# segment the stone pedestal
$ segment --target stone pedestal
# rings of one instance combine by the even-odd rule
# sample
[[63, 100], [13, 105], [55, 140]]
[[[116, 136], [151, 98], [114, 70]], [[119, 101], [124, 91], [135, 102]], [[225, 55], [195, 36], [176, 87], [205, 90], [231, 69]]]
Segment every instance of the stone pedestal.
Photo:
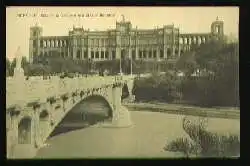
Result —
[[25, 80], [24, 71], [22, 68], [15, 68], [14, 71], [14, 76], [13, 74], [14, 79], [16, 79], [22, 81], [23, 80], [24, 81]]
[[115, 127], [128, 127], [132, 125], [130, 117], [130, 114], [126, 107], [122, 106], [121, 103], [122, 88], [120, 87], [115, 87], [112, 89], [113, 105], [113, 109], [112, 126]]
[[16, 68], [15, 67], [14, 72], [13, 78], [15, 83], [14, 87], [15, 91], [15, 101], [16, 101], [15, 103], [21, 106], [25, 105], [24, 104], [23, 99], [27, 98], [26, 97], [25, 95], [24, 97], [25, 91], [25, 81], [24, 70], [21, 68]]
[[135, 95], [131, 95], [130, 93], [129, 98], [129, 102], [134, 102], [135, 100]]

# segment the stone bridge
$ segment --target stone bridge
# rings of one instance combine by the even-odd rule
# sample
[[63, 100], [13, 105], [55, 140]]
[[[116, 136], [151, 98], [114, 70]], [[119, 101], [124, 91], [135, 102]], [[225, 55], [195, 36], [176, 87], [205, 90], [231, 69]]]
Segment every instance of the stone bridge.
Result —
[[52, 77], [51, 79], [45, 80], [39, 77], [32, 77], [28, 80], [20, 77], [7, 78], [6, 87], [6, 119], [7, 141], [7, 158], [28, 158], [34, 156], [36, 152], [44, 143], [50, 134], [65, 116], [75, 105], [89, 97], [94, 96], [99, 96], [107, 103], [112, 111], [111, 116], [110, 126], [115, 127], [126, 127], [131, 125], [130, 115], [127, 109], [123, 107], [121, 103], [122, 89], [126, 84], [129, 94], [131, 95], [135, 76], [109, 76], [101, 77], [97, 76], [69, 78], [60, 79], [59, 77]]

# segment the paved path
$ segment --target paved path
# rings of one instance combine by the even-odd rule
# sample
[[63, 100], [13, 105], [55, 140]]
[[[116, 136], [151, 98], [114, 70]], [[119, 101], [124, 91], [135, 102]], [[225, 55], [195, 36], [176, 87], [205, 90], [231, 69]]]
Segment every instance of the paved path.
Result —
[[198, 115], [202, 116], [213, 117], [222, 118], [239, 119], [240, 117], [240, 111], [239, 109], [225, 108], [205, 108], [192, 106], [188, 106], [176, 104], [156, 103], [124, 103], [124, 105], [133, 110], [133, 109], [137, 111], [143, 110], [144, 111], [161, 112], [175, 114], [187, 115], [200, 116]]

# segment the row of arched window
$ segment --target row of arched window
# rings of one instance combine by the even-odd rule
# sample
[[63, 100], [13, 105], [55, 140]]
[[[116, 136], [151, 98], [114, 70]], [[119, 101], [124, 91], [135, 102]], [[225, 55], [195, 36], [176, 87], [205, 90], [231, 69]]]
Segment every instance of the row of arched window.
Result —
[[[67, 47], [68, 43], [68, 41], [67, 40], [47, 39], [49, 40], [41, 40], [40, 43], [40, 47], [48, 48], [61, 47]], [[179, 39], [179, 43], [182, 44], [199, 44], [204, 43], [206, 42], [208, 38], [204, 36], [195, 36], [191, 37], [180, 37]], [[116, 43], [116, 42], [113, 38], [112, 40], [108, 39], [90, 39], [89, 41], [89, 45], [102, 46], [106, 46], [106, 44], [113, 45], [117, 44]], [[149, 44], [155, 44], [159, 43], [161, 44], [163, 43], [163, 39], [161, 38], [156, 39], [158, 38], [153, 39], [151, 38], [149, 39], [138, 39], [137, 44], [142, 45]], [[129, 45], [129, 40], [127, 39], [121, 39], [121, 45]], [[132, 45], [136, 45], [136, 40], [134, 39], [132, 39], [130, 44]], [[77, 45], [82, 44], [80, 43], [85, 41], [78, 40], [77, 41], [75, 44]]]
[[58, 47], [66, 47], [68, 43], [67, 44], [67, 40], [58, 40], [54, 39], [56, 40], [52, 39], [47, 39], [49, 40], [40, 40], [40, 47], [46, 47], [44, 48], [49, 47], [53, 47], [51, 48]]
[[192, 37], [180, 37], [179, 42], [181, 44], [199, 44], [204, 43], [209, 39], [207, 37], [203, 36], [194, 36]]

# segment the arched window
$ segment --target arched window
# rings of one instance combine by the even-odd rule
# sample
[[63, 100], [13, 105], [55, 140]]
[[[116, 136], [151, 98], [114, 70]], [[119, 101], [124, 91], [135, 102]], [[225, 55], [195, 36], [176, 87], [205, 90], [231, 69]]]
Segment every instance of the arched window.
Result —
[[115, 59], [116, 58], [116, 54], [115, 51], [112, 51], [112, 59]]
[[188, 44], [187, 38], [185, 38], [184, 43], [184, 44]]
[[143, 58], [146, 58], [147, 56], [147, 51], [145, 49], [143, 52]]
[[91, 51], [91, 59], [94, 59], [95, 58], [94, 51]]
[[54, 40], [52, 40], [51, 43], [51, 47], [54, 47]]
[[178, 55], [178, 49], [175, 49], [175, 55]]
[[204, 36], [203, 38], [203, 43], [205, 43], [206, 42], [206, 38]]
[[193, 37], [193, 43], [196, 44], [196, 37]]
[[142, 52], [143, 51], [139, 50], [139, 57], [141, 60], [142, 56]]
[[199, 35], [198, 39], [198, 43], [200, 46], [201, 42], [201, 37]]
[[136, 59], [136, 51], [134, 49], [132, 52], [132, 59]]
[[179, 41], [180, 44], [183, 44], [183, 38], [180, 38]]
[[99, 59], [99, 52], [97, 50], [95, 53], [95, 58]]
[[43, 46], [46, 47], [47, 47], [46, 42], [47, 41], [43, 41]]
[[169, 48], [167, 48], [167, 55], [170, 56], [171, 54], [171, 49]]
[[164, 58], [164, 52], [161, 48], [160, 53], [160, 58]]
[[104, 51], [101, 51], [101, 59], [104, 59]]
[[153, 57], [156, 58], [157, 58], [157, 51], [155, 49], [153, 52]]
[[149, 58], [152, 58], [152, 51], [149, 51]]
[[45, 47], [43, 45], [43, 41], [41, 39], [40, 41], [40, 47]]
[[37, 47], [37, 40], [34, 40], [33, 43], [33, 47]]
[[216, 26], [215, 28], [215, 32], [218, 33], [219, 33], [219, 26]]
[[50, 41], [48, 39], [47, 43], [47, 46], [50, 47]]
[[109, 56], [108, 53], [109, 55], [108, 51], [105, 51], [105, 59], [108, 59]]
[[121, 58], [124, 59], [125, 57], [125, 50], [123, 50], [125, 49], [121, 50]]
[[192, 44], [192, 38], [190, 36], [189, 39], [188, 43], [189, 45]]
[[22, 119], [18, 125], [18, 143], [21, 144], [30, 144], [31, 142], [31, 118], [27, 117], [26, 117]]
[[81, 57], [81, 51], [79, 49], [77, 52], [77, 59], [80, 59]]

